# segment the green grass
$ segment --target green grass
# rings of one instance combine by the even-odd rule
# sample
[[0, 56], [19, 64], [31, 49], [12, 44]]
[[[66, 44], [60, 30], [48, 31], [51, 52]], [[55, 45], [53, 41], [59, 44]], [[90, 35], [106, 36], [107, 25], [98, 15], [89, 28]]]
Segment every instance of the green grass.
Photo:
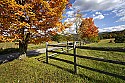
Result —
[[[101, 70], [115, 74], [122, 76], [125, 76], [125, 66], [112, 64], [110, 63], [95, 61], [84, 59], [78, 58], [78, 64], [82, 64], [82, 65], [96, 69]], [[121, 52], [123, 53], [117, 52], [109, 52], [103, 51], [102, 53], [102, 51], [82, 50], [79, 49], [78, 54], [86, 56], [93, 56], [91, 57], [101, 58], [113, 60], [124, 61], [125, 63], [125, 53]], [[81, 69], [80, 67], [80, 71], [82, 72], [86, 72], [85, 74], [90, 76], [88, 77], [90, 77], [94, 78], [98, 80], [102, 80], [103, 82], [114, 83], [123, 83], [123, 81], [117, 78], [109, 76], [95, 72], [90, 71], [85, 69]]]
[[48, 64], [46, 64], [42, 62], [38, 62], [36, 59], [32, 58], [28, 58], [24, 60], [15, 60], [12, 62], [11, 62], [4, 64], [0, 65], [0, 82], [3, 83], [59, 83], [70, 82], [68, 83], [73, 82], [71, 83], [75, 82], [78, 82], [79, 79], [80, 82], [84, 82], [84, 80], [76, 75], [74, 75], [68, 72], [53, 66]]
[[[13, 42], [7, 42], [3, 43], [0, 43], [0, 54], [6, 54], [16, 52], [20, 51], [19, 50], [18, 47], [19, 49], [19, 45], [17, 45]], [[38, 45], [32, 44], [28, 44], [28, 50], [33, 50], [38, 49], [45, 48], [45, 43], [40, 43], [42, 44], [36, 44]]]
[[[19, 48], [19, 46], [14, 43], [16, 42], [6, 42], [4, 43], [0, 43], [0, 51], [5, 49], [12, 48]], [[28, 50], [32, 50], [37, 49], [45, 48], [46, 44], [44, 41], [43, 43], [39, 44], [28, 44]], [[53, 41], [51, 42], [49, 42], [49, 44], [58, 43]]]
[[110, 40], [115, 40], [113, 39], [104, 39], [106, 40], [102, 40], [98, 43], [95, 43], [87, 44], [87, 46], [91, 46], [100, 47], [125, 47], [125, 43], [109, 43]]
[[[46, 43], [44, 42], [40, 44], [35, 44], [37, 45], [33, 44], [28, 44], [28, 50], [41, 49], [46, 47]], [[58, 42], [51, 41], [50, 43], [49, 41], [49, 44], [53, 44]]]
[[19, 51], [18, 46], [19, 45], [17, 45], [13, 42], [6, 42], [4, 43], [0, 43], [0, 55], [11, 53]]
[[43, 44], [36, 44], [38, 45], [33, 44], [29, 44], [28, 46], [28, 50], [32, 50], [37, 49], [45, 48], [46, 44], [45, 46], [45, 43], [41, 43]]
[[14, 45], [16, 44], [13, 42], [7, 42], [3, 43], [0, 43], [0, 49], [4, 49], [11, 48], [18, 48], [18, 45]]
[[[78, 67], [78, 74], [76, 75], [72, 73], [74, 67], [73, 66], [73, 65], [63, 62], [51, 59], [49, 59], [49, 64], [44, 63], [43, 61], [45, 61], [45, 56], [43, 53], [42, 55], [30, 57], [30, 58], [27, 57], [26, 59], [22, 60], [14, 60], [14, 61], [3, 64], [0, 65], [0, 82], [3, 83], [125, 83], [125, 80], [111, 76], [96, 72], [83, 68]], [[108, 72], [122, 76], [125, 76], [125, 66], [102, 62], [95, 61], [84, 59], [77, 58], [77, 63], [82, 65], [107, 72]], [[77, 49], [77, 54], [86, 56], [90, 56], [102, 58], [115, 60], [124, 61], [125, 63], [125, 53], [123, 52], [112, 52], [88, 50]], [[112, 47], [116, 47], [116, 44], [115, 43], [111, 43], [115, 45], [110, 45], [112, 44], [107, 42], [110, 40], [104, 40], [99, 43], [88, 44], [88, 46], [104, 46], [102, 44]], [[59, 58], [64, 59], [71, 61], [73, 61], [73, 57], [65, 55], [58, 55], [55, 57]], [[117, 46], [118, 47], [124, 47], [123, 45], [121, 46], [121, 43], [117, 44]], [[71, 51], [70, 51], [71, 53], [73, 52]]]

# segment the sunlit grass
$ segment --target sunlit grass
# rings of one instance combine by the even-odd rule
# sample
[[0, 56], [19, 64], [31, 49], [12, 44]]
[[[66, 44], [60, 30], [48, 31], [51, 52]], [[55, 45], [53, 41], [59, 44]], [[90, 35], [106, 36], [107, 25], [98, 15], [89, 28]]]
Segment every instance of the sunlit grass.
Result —
[[33, 44], [29, 44], [28, 46], [28, 50], [40, 49], [45, 48], [46, 44], [45, 46], [45, 43], [40, 43], [42, 44], [35, 44], [37, 45]]
[[109, 44], [110, 40], [114, 41], [114, 39], [104, 39], [106, 40], [102, 40], [98, 43], [95, 43], [87, 44], [87, 46], [91, 46], [100, 47], [125, 47], [125, 43], [116, 43], [112, 42], [114, 43], [110, 43]]
[[18, 44], [17, 46], [14, 42], [6, 42], [4, 43], [0, 43], [0, 49], [4, 49], [11, 48], [18, 48]]
[[[49, 59], [49, 64], [44, 63], [45, 61], [45, 54], [41, 54], [43, 55], [28, 57], [26, 59], [22, 60], [14, 60], [14, 61], [3, 64], [0, 65], [0, 82], [3, 83], [125, 83], [125, 80], [111, 76], [96, 72], [83, 68], [77, 67], [78, 71], [78, 72], [76, 75], [72, 73], [74, 70], [74, 66], [71, 64], [51, 59]], [[85, 59], [77, 58], [77, 63], [81, 65], [96, 69], [115, 74], [122, 76], [125, 76], [125, 66], [116, 64], [106, 63], [107, 62], [94, 61]], [[125, 62], [125, 52], [115, 52], [99, 51], [89, 50], [77, 49], [77, 54], [85, 56], [89, 56], [101, 58], [114, 60], [123, 61]], [[111, 45], [111, 44], [107, 42], [110, 40], [104, 40], [99, 43], [87, 44], [90, 46], [105, 46], [116, 47], [116, 45], [115, 43], [111, 43], [115, 45]], [[73, 61], [73, 57], [66, 55], [59, 54], [61, 55], [56, 55], [57, 58], [65, 59], [66, 60]], [[125, 45], [121, 45], [121, 43], [118, 43], [117, 45], [118, 47], [122, 47]], [[70, 53], [73, 53], [73, 51], [70, 51]]]
[[55, 82], [59, 83], [72, 82], [72, 83], [74, 82], [78, 82], [78, 81], [82, 83], [83, 81], [84, 83], [84, 80], [76, 75], [75, 75], [63, 70], [48, 64], [46, 64], [42, 62], [38, 62], [36, 59], [32, 58], [28, 58], [24, 60], [19, 61], [21, 60], [15, 60], [15, 61], [0, 65], [0, 82], [3, 83], [12, 83], [10, 82], [19, 83], [17, 82], [22, 83], [55, 83]]

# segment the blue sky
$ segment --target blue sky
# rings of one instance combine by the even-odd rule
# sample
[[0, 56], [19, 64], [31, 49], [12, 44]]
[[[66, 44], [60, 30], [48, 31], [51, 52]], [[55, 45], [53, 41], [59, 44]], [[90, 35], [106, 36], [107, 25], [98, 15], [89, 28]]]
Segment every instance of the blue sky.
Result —
[[[85, 18], [92, 17], [94, 19], [95, 23], [96, 26], [99, 27], [99, 32], [106, 32], [117, 31], [125, 29], [125, 0], [70, 0], [70, 3], [72, 3], [72, 7], [70, 9], [66, 9], [66, 15], [65, 13], [66, 19], [65, 17], [64, 21], [70, 21], [71, 19], [71, 22], [74, 18], [72, 17], [73, 13], [77, 11], [78, 10], [80, 10], [80, 12], [83, 16]], [[74, 26], [75, 28], [74, 24], [71, 28], [72, 30], [70, 31], [74, 30]]]

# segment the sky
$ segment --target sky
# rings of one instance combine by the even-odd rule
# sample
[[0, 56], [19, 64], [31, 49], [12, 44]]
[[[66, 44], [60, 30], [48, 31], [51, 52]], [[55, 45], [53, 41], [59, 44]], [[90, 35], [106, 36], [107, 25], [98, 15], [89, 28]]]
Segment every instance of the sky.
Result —
[[[70, 2], [72, 5], [73, 6], [68, 9], [66, 9], [64, 16], [66, 16], [66, 17], [63, 21], [67, 22], [69, 21], [73, 21], [74, 19], [73, 15], [76, 11], [80, 10], [80, 12], [83, 16], [83, 18], [85, 18], [92, 17], [94, 20], [96, 26], [99, 27], [99, 32], [106, 32], [117, 31], [124, 30], [125, 28], [125, 0], [70, 0]], [[70, 32], [75, 30], [75, 25], [71, 25], [73, 26], [69, 29], [71, 30], [67, 29], [67, 30], [71, 31]]]

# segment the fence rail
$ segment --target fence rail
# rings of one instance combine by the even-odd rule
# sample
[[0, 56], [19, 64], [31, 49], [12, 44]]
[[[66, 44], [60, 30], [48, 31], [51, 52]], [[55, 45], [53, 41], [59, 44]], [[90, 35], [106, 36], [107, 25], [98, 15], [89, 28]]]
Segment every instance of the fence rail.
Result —
[[[125, 52], [125, 48], [115, 47], [116, 48], [108, 47], [95, 47], [83, 46], [76, 46], [75, 48], [83, 49], [92, 50], [107, 51], [111, 51], [120, 52]], [[73, 46], [60, 45], [49, 45], [47, 46], [60, 47], [69, 47], [73, 48]]]
[[115, 47], [116, 48], [108, 47], [95, 47], [83, 46], [76, 46], [76, 48], [82, 49], [93, 50], [106, 51], [110, 51], [121, 52], [125, 52], [125, 48]]
[[[103, 58], [98, 58], [89, 56], [79, 55], [76, 54], [76, 50], [77, 48], [82, 49], [92, 50], [107, 51], [123, 52], [125, 52], [125, 48], [118, 48], [104, 47], [93, 47], [83, 46], [79, 45], [81, 46], [76, 46], [76, 42], [71, 43], [74, 45], [69, 45], [68, 42], [65, 46], [64, 44], [62, 45], [49, 45], [47, 42], [46, 47], [46, 63], [48, 63], [48, 58], [57, 60], [69, 63], [69, 64], [73, 64], [74, 66], [74, 73], [77, 73], [77, 66], [84, 68], [88, 68], [88, 69], [96, 71], [95, 69], [86, 67], [76, 63], [77, 61], [76, 62], [77, 58], [76, 60], [77, 56], [78, 58], [82, 58], [92, 60], [104, 62], [115, 64], [124, 65], [125, 67], [125, 62], [121, 61], [112, 60], [108, 60]], [[58, 58], [51, 56], [48, 55], [48, 52], [50, 52], [54, 53], [67, 55], [72, 56], [74, 57], [74, 61], [73, 62], [71, 61], [66, 60]], [[68, 51], [69, 47], [72, 48], [73, 48], [73, 53], [72, 54], [67, 52], [61, 51], [63, 52], [58, 52], [54, 50], [48, 50], [48, 46], [59, 47], [64, 47], [62, 48], [66, 47]], [[125, 76], [121, 76], [123, 78], [124, 77], [125, 80]], [[107, 72], [106, 73], [109, 74], [111, 73]], [[99, 72], [102, 72], [100, 69]], [[114, 75], [115, 74], [111, 74], [112, 75], [110, 76]], [[105, 73], [105, 72], [102, 73], [106, 74]]]
[[[53, 45], [49, 44], [48, 46], [59, 47], [68, 47], [66, 46], [68, 45]], [[68, 46], [69, 47], [74, 47], [72, 46]]]
[[[101, 58], [97, 58], [88, 56], [76, 55], [76, 57], [87, 59], [98, 61], [106, 62], [116, 64], [125, 65], [125, 62], [112, 60], [109, 60]], [[49, 51], [47, 52], [49, 52], [61, 54], [69, 55], [70, 56], [74, 56], [74, 54], [62, 52], [52, 51], [53, 50]]]

